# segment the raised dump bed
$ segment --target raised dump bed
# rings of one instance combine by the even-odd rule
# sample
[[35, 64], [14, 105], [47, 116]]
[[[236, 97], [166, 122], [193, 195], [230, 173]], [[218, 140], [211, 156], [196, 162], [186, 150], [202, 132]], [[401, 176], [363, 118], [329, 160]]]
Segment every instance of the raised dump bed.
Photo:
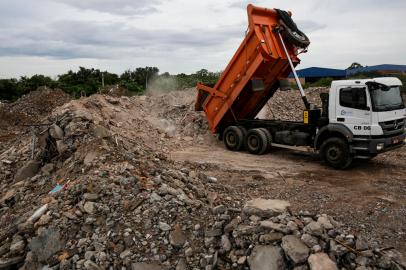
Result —
[[248, 13], [249, 29], [247, 35], [214, 87], [209, 87], [199, 83], [197, 87], [198, 93], [196, 104], [196, 110], [205, 110], [210, 129], [214, 133], [221, 133], [224, 128], [243, 119], [254, 119], [259, 112], [279, 87], [279, 80], [287, 78], [291, 70], [281, 39], [283, 40], [294, 66], [301, 62], [297, 56], [300, 49], [306, 48], [309, 44], [307, 37], [297, 28], [294, 22], [290, 19], [291, 13], [275, 9], [262, 8], [248, 5], [247, 9]]

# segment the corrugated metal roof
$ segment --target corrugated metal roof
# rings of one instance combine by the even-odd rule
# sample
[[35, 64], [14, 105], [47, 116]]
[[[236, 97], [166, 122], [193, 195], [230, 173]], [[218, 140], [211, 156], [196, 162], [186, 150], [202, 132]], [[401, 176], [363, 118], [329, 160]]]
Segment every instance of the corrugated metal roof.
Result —
[[[358, 73], [378, 71], [389, 71], [406, 72], [406, 65], [382, 64], [381, 65], [377, 65], [359, 68], [353, 69], [351, 70], [337, 69], [318, 67], [313, 67], [301, 69], [296, 71], [299, 77], [303, 78], [304, 77], [310, 78], [313, 77], [344, 77]], [[289, 74], [289, 78], [294, 78], [293, 73]]]

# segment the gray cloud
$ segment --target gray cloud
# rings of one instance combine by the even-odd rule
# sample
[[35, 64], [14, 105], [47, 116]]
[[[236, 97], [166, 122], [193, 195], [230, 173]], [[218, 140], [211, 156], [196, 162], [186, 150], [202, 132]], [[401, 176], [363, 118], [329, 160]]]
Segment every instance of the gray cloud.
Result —
[[326, 25], [324, 24], [319, 23], [315, 21], [309, 20], [296, 20], [296, 23], [299, 28], [304, 32], [309, 33], [326, 28]]
[[[246, 7], [251, 1], [228, 0], [224, 1], [210, 0], [201, 1], [197, 0], [150, 0], [22, 0], [0, 1], [0, 76], [16, 76], [37, 73], [47, 72], [53, 75], [80, 65], [87, 65], [121, 72], [127, 68], [145, 65], [155, 65], [168, 72], [191, 72], [204, 68], [212, 70], [220, 70], [225, 67], [242, 40], [247, 26]], [[404, 50], [406, 38], [403, 34], [405, 0], [343, 0], [339, 1], [327, 0], [289, 1], [281, 0], [266, 1], [262, 0], [251, 0], [255, 6], [276, 7], [292, 11], [294, 19], [300, 28], [308, 35], [312, 42], [308, 53], [301, 55], [302, 62], [300, 68], [311, 66], [347, 67], [353, 60], [368, 65], [384, 63], [404, 64], [406, 60]]]
[[85, 0], [55, 0], [61, 3], [74, 7], [78, 9], [91, 10], [100, 12], [131, 16], [134, 15], [145, 14], [152, 13], [157, 11], [156, 6], [161, 2], [157, 0]]
[[[99, 58], [110, 59], [118, 57], [138, 56], [145, 53], [146, 50], [150, 50], [152, 54], [157, 51], [165, 51], [169, 50], [174, 51], [187, 48], [192, 48], [196, 50], [209, 47], [221, 47], [222, 44], [232, 39], [241, 37], [242, 32], [239, 26], [218, 27], [211, 29], [188, 29], [183, 31], [174, 29], [160, 29], [148, 30], [124, 25], [120, 23], [109, 23], [74, 21], [65, 21], [53, 22], [45, 27], [33, 27], [25, 29], [15, 30], [0, 30], [0, 56], [12, 55], [39, 56], [50, 57], [60, 59], [85, 58]], [[119, 55], [121, 51], [126, 51], [130, 55]]]

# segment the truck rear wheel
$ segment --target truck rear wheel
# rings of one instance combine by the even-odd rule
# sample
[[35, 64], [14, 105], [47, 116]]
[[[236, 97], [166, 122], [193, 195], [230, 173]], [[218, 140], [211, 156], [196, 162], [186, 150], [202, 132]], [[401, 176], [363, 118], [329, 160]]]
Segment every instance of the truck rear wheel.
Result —
[[334, 168], [339, 169], [344, 169], [348, 167], [352, 162], [352, 157], [350, 153], [348, 143], [343, 139], [336, 137], [330, 138], [323, 142], [320, 149], [320, 152], [323, 159], [325, 161]]
[[227, 148], [228, 149], [232, 151], [238, 151], [243, 149], [244, 145], [245, 134], [246, 130], [242, 130], [240, 127], [234, 126], [228, 126], [224, 131], [223, 135], [223, 139], [224, 143]]
[[264, 128], [260, 128], [266, 135], [268, 143], [267, 152], [270, 151], [272, 144], [272, 135], [270, 131], [268, 129]]
[[252, 129], [248, 131], [245, 142], [245, 146], [248, 151], [252, 154], [262, 155], [263, 154], [267, 151], [269, 143], [268, 142], [268, 138], [266, 134], [263, 130], [258, 128], [259, 129]]

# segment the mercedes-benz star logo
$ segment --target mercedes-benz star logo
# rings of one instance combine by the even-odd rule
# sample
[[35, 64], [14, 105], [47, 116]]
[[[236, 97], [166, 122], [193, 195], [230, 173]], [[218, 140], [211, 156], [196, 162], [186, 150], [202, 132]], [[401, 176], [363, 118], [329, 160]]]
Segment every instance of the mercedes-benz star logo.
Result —
[[399, 125], [397, 120], [395, 120], [394, 123], [394, 129], [398, 129], [398, 127]]

